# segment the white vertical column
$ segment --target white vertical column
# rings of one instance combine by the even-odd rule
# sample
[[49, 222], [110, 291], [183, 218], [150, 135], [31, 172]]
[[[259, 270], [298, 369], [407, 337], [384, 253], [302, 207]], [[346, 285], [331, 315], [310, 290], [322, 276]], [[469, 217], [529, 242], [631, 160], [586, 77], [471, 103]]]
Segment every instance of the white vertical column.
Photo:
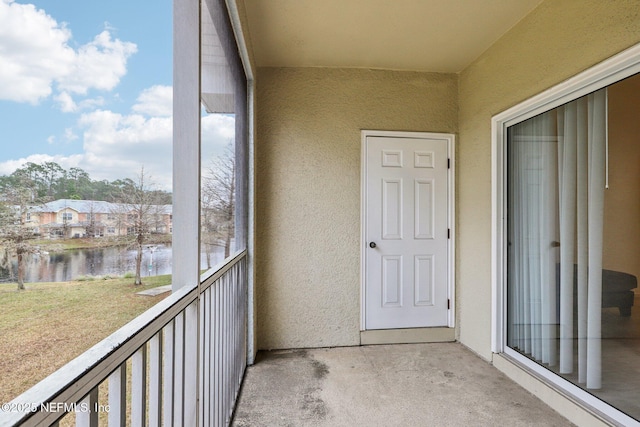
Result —
[[196, 285], [199, 280], [199, 235], [200, 213], [199, 195], [200, 187], [200, 2], [196, 0], [175, 0], [173, 4], [174, 35], [173, 130], [173, 221], [172, 246], [173, 256], [172, 287], [174, 291], [182, 287]]

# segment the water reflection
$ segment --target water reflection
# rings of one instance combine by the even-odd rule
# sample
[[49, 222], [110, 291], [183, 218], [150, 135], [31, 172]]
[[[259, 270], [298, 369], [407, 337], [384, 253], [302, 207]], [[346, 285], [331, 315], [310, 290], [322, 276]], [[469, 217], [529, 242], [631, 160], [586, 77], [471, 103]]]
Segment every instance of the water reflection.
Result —
[[[81, 276], [89, 276], [122, 275], [129, 272], [135, 272], [135, 259], [136, 251], [122, 247], [105, 247], [107, 248], [83, 249], [69, 250], [61, 252], [30, 255], [27, 260], [25, 282], [56, 282], [73, 280]], [[142, 277], [157, 275], [170, 274], [172, 266], [172, 254], [171, 245], [162, 245], [146, 246], [143, 255], [141, 273]], [[14, 260], [10, 270], [6, 268], [0, 268], [0, 282], [15, 282], [17, 275], [17, 264]], [[214, 264], [223, 260], [224, 256], [223, 250], [219, 249], [212, 254]], [[202, 259], [202, 265], [206, 267], [206, 261], [204, 253]]]

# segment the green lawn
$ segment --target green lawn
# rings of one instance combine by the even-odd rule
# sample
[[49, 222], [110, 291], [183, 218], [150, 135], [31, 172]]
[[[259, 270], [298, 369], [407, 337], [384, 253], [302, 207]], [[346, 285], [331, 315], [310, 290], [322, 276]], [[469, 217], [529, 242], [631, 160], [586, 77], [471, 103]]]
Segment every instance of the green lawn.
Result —
[[134, 287], [132, 278], [103, 279], [54, 283], [28, 283], [25, 291], [16, 291], [16, 284], [0, 284], [0, 403], [7, 402], [26, 390], [164, 298], [168, 293], [153, 297], [136, 295], [138, 291], [171, 283], [171, 275], [143, 278], [143, 285]]

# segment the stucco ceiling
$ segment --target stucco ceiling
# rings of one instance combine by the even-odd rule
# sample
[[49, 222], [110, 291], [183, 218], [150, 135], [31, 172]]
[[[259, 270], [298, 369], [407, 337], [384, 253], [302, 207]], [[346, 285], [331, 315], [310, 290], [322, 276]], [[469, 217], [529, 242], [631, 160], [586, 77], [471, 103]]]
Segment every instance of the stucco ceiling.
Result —
[[533, 9], [540, 4], [542, 0], [245, 0], [250, 36], [257, 66], [298, 67], [348, 67], [445, 72], [458, 72], [462, 70]]

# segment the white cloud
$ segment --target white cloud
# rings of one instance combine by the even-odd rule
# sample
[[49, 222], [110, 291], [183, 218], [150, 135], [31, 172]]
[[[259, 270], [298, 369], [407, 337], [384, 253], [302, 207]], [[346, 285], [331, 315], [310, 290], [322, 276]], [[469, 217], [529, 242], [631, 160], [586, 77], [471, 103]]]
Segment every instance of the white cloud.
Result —
[[222, 154], [224, 148], [230, 143], [234, 141], [235, 135], [235, 120], [233, 116], [220, 114], [211, 114], [201, 118], [201, 154], [203, 163], [210, 161], [213, 157]]
[[66, 112], [73, 112], [77, 111], [78, 107], [71, 97], [67, 92], [62, 92], [55, 96], [54, 95], [54, 100], [57, 101], [60, 107], [61, 111]]
[[137, 99], [137, 103], [131, 108], [134, 112], [151, 116], [171, 116], [172, 112], [173, 90], [171, 86], [157, 85], [144, 90]]
[[0, 163], [0, 175], [8, 175], [12, 173], [17, 169], [29, 162], [39, 164], [46, 162], [55, 162], [62, 166], [63, 168], [68, 169], [72, 167], [79, 167], [82, 161], [82, 155], [76, 155], [66, 156], [58, 155], [54, 156], [43, 154], [34, 154], [27, 157], [15, 160], [10, 160]]
[[78, 136], [74, 133], [72, 128], [66, 128], [64, 132], [64, 139], [69, 142], [73, 141], [78, 139]]
[[61, 92], [53, 98], [58, 104], [61, 111], [70, 113], [93, 108], [104, 105], [104, 98], [101, 97], [85, 99], [77, 103], [76, 103], [68, 92]]
[[0, 5], [0, 58], [0, 99], [22, 102], [36, 103], [52, 93], [52, 83], [70, 72], [75, 55], [73, 50], [67, 44], [72, 34], [63, 24], [59, 24], [42, 10], [36, 9], [34, 5], [13, 3], [13, 0], [1, 0]]
[[[72, 111], [73, 101], [70, 94], [85, 95], [89, 89], [112, 90], [126, 73], [126, 61], [137, 49], [135, 44], [112, 39], [110, 32], [106, 30], [97, 35], [94, 40], [74, 50], [69, 44], [72, 39], [72, 34], [65, 23], [59, 23], [42, 9], [37, 9], [33, 4], [20, 4], [10, 0], [0, 0], [0, 99], [35, 104], [52, 95], [56, 86], [67, 95], [60, 94], [56, 97], [64, 111]], [[58, 96], [65, 96], [64, 100], [58, 100]]]
[[63, 90], [82, 95], [86, 94], [89, 89], [93, 88], [101, 90], [112, 90], [126, 73], [126, 64], [128, 57], [137, 51], [136, 45], [129, 42], [123, 42], [117, 39], [112, 40], [109, 31], [105, 30], [95, 37], [93, 41], [80, 47], [75, 55], [75, 60], [72, 65], [71, 71], [58, 79], [59, 87]]
[[[0, 175], [9, 174], [27, 162], [41, 163], [47, 161], [54, 161], [66, 169], [77, 167], [84, 169], [93, 179], [100, 180], [105, 179], [110, 181], [121, 178], [135, 178], [143, 165], [153, 182], [161, 189], [172, 191], [172, 117], [166, 115], [170, 88], [154, 86], [142, 92], [138, 99], [137, 110], [148, 114], [155, 111], [157, 115], [149, 116], [134, 113], [126, 115], [107, 110], [98, 110], [82, 113], [74, 129], [67, 128], [59, 139], [69, 141], [81, 137], [83, 149], [82, 153], [65, 156], [53, 156], [36, 154], [25, 158], [0, 163]], [[233, 140], [235, 132], [235, 118], [229, 115], [211, 114], [202, 118], [202, 161], [205, 168], [211, 157], [222, 152], [225, 146]]]
[[[67, 156], [59, 155], [55, 156], [38, 154], [15, 160], [0, 162], [0, 175], [7, 175], [28, 162], [41, 163], [47, 161], [53, 161], [65, 168], [78, 167], [88, 172], [93, 179], [110, 181], [121, 178], [135, 178], [142, 166], [159, 188], [171, 191], [172, 157], [172, 117], [146, 119], [138, 115], [127, 116], [107, 111], [96, 111], [82, 115], [78, 126], [82, 129], [83, 152]], [[68, 128], [64, 133], [67, 138], [78, 137]]]
[[79, 102], [78, 105], [79, 109], [83, 110], [85, 109], [89, 109], [104, 105], [105, 102], [103, 97], [97, 97], [95, 98], [85, 99]]
[[146, 118], [138, 114], [124, 115], [104, 110], [98, 110], [90, 113], [83, 114], [77, 125], [83, 130], [82, 136], [86, 169], [94, 179], [112, 179], [128, 177], [134, 178], [143, 165], [145, 170], [160, 187], [167, 189], [171, 188], [172, 154], [172, 117], [156, 117]]

